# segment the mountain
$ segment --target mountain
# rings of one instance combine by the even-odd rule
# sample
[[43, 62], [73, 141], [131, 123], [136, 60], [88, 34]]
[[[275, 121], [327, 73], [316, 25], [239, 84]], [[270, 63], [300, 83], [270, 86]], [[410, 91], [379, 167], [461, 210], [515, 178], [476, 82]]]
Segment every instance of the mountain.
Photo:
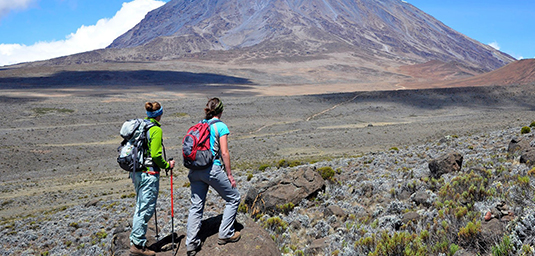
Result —
[[145, 18], [133, 28], [116, 39], [108, 48], [113, 49], [133, 49], [138, 58], [155, 60], [172, 59], [210, 51], [218, 51], [247, 53], [247, 58], [293, 58], [317, 56], [322, 54], [339, 53], [347, 53], [371, 61], [382, 59], [405, 64], [423, 63], [432, 60], [447, 62], [453, 62], [487, 71], [501, 67], [515, 60], [510, 56], [470, 38], [452, 29], [409, 3], [397, 0], [173, 0], [163, 6], [147, 14]]

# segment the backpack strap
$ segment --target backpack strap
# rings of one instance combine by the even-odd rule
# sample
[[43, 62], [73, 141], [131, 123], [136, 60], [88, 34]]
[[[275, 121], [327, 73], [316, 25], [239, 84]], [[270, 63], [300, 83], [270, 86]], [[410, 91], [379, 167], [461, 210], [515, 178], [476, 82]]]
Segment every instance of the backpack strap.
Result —
[[[218, 122], [222, 122], [221, 120], [217, 119], [213, 119], [209, 122], [210, 128], [213, 124], [214, 126], [214, 128], [216, 140], [214, 142], [214, 150], [215, 154], [214, 159], [218, 159], [221, 160], [220, 158], [220, 150], [219, 133], [216, 125]], [[223, 165], [222, 161], [220, 161], [222, 163]]]

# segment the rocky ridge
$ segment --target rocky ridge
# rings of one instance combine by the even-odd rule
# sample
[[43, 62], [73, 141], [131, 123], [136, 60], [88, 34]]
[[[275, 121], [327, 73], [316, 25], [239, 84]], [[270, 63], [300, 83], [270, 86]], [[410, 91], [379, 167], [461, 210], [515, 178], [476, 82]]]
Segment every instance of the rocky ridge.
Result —
[[[520, 158], [528, 155], [535, 143], [533, 133], [520, 134], [520, 127], [497, 131], [488, 131], [465, 137], [450, 135], [438, 141], [412, 146], [393, 148], [387, 151], [367, 153], [357, 157], [340, 159], [293, 167], [270, 167], [264, 170], [254, 169], [236, 176], [242, 198], [251, 190], [297, 172], [332, 168], [334, 176], [325, 176], [325, 188], [295, 204], [273, 211], [257, 212], [251, 217], [267, 231], [283, 255], [384, 255], [408, 249], [429, 255], [477, 255], [490, 255], [493, 246], [512, 253], [533, 252], [534, 242], [531, 228], [535, 223], [534, 183], [531, 162], [521, 163]], [[66, 207], [37, 215], [2, 220], [1, 227], [0, 255], [110, 255], [117, 247], [115, 242], [120, 234], [129, 231], [129, 222], [134, 203], [134, 197], [127, 195], [120, 199], [101, 201], [88, 199], [88, 204]], [[175, 229], [179, 236], [185, 234], [189, 188], [175, 186]], [[170, 196], [167, 189], [162, 188], [158, 206], [159, 233], [163, 236], [171, 233], [169, 216]], [[430, 162], [437, 161], [451, 154], [462, 169], [440, 172], [436, 179], [431, 176]], [[223, 203], [215, 193], [209, 193], [205, 219], [216, 218], [222, 211]], [[245, 203], [240, 209], [238, 222], [254, 228]], [[385, 247], [396, 238], [400, 247]], [[205, 244], [206, 248], [197, 255], [206, 255], [212, 245]], [[252, 241], [242, 240], [243, 246], [255, 246]], [[511, 246], [503, 246], [507, 234]]]

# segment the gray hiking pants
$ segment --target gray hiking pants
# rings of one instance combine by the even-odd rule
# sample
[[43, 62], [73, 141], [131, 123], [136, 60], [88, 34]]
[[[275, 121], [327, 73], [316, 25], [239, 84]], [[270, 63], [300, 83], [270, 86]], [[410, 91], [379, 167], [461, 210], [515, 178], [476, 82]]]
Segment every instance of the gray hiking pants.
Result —
[[188, 251], [196, 250], [200, 245], [201, 242], [198, 236], [200, 230], [207, 193], [210, 186], [217, 191], [222, 198], [226, 201], [226, 204], [219, 229], [219, 238], [228, 238], [234, 235], [234, 224], [240, 200], [240, 195], [238, 189], [232, 187], [225, 171], [218, 165], [214, 165], [210, 168], [205, 170], [190, 170], [188, 176], [191, 187], [191, 205], [189, 211], [187, 230], [186, 247]]

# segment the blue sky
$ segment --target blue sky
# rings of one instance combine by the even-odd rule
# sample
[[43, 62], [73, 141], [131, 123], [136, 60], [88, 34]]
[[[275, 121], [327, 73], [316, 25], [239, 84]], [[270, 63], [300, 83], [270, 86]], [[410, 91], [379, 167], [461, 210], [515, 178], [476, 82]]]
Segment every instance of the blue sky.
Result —
[[[138, 23], [148, 11], [159, 7], [170, 0], [0, 0], [0, 66], [21, 62], [46, 59], [106, 47], [117, 37]], [[441, 21], [448, 26], [482, 43], [492, 45], [496, 48], [516, 58], [535, 58], [535, 0], [516, 0], [512, 1], [484, 0], [405, 0]]]

